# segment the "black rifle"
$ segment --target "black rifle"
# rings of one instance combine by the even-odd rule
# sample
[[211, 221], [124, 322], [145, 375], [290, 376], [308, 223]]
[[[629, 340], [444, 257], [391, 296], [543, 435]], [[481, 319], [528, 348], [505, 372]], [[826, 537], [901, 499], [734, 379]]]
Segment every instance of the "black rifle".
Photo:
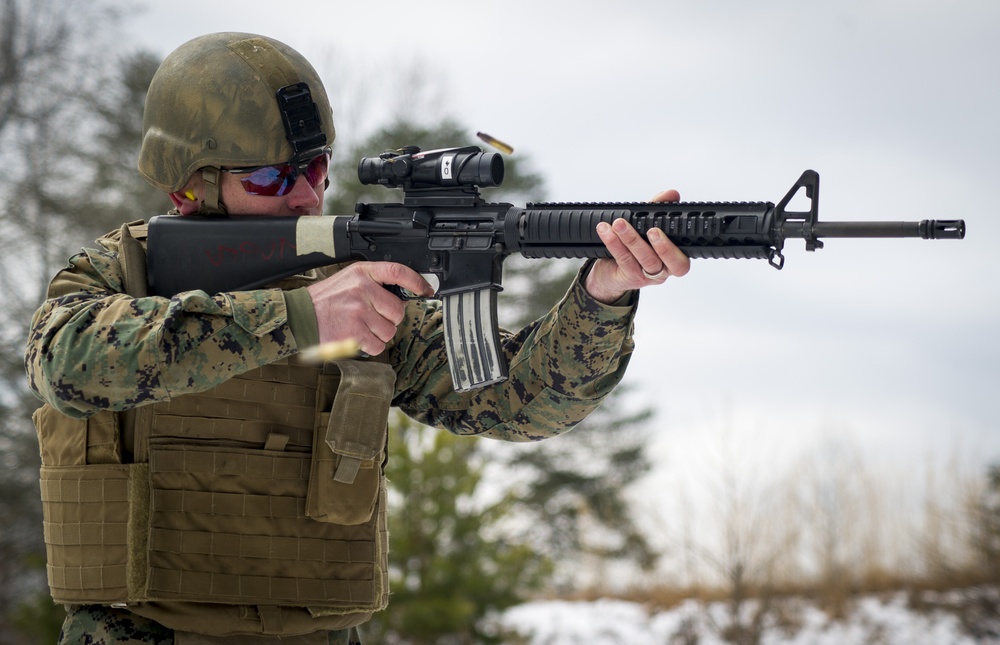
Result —
[[[358, 204], [354, 216], [275, 217], [159, 216], [150, 220], [148, 232], [148, 274], [151, 293], [165, 297], [196, 288], [211, 293], [254, 289], [308, 269], [353, 260], [400, 262], [423, 274], [436, 274], [444, 310], [445, 341], [455, 390], [465, 391], [504, 380], [508, 370], [498, 343], [496, 297], [501, 288], [502, 263], [509, 254], [518, 253], [529, 258], [610, 258], [596, 231], [596, 224], [624, 217], [643, 237], [653, 227], [659, 228], [691, 258], [763, 258], [779, 270], [784, 265], [783, 246], [786, 238], [804, 238], [807, 250], [822, 248], [821, 238], [854, 237], [918, 237], [926, 239], [964, 238], [965, 221], [875, 222], [818, 222], [818, 173], [807, 169], [778, 205], [766, 202], [597, 203], [538, 203], [519, 208], [507, 203], [485, 203], [478, 188], [501, 185], [504, 173], [502, 156], [473, 147], [423, 151], [411, 147], [360, 160], [359, 177], [362, 183], [404, 188], [403, 203]], [[807, 212], [791, 212], [786, 207], [802, 188], [811, 204]]]

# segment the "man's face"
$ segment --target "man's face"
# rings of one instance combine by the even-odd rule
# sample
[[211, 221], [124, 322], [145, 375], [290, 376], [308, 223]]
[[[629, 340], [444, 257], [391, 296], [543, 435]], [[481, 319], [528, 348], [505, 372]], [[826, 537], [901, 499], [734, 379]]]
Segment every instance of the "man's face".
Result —
[[254, 215], [267, 216], [295, 216], [322, 215], [325, 190], [325, 180], [314, 186], [300, 176], [291, 191], [285, 195], [278, 197], [272, 197], [248, 194], [241, 185], [238, 176], [223, 172], [221, 176], [220, 185], [221, 200], [231, 215], [250, 216]]
[[[282, 165], [261, 169], [254, 173], [222, 172], [220, 182], [220, 196], [230, 215], [295, 216], [322, 215], [329, 160], [328, 152], [318, 156], [294, 175], [287, 173], [289, 166], [284, 166], [284, 173], [280, 172]], [[279, 196], [267, 196], [267, 192], [284, 192], [291, 175], [296, 177], [289, 192]], [[276, 190], [281, 185], [282, 190]]]

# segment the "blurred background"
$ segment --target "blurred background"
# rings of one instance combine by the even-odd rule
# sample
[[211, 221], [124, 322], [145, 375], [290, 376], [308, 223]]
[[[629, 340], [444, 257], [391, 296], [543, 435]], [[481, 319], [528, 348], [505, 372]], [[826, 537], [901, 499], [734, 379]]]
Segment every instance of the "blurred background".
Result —
[[[48, 281], [72, 253], [122, 222], [161, 214], [170, 204], [135, 172], [145, 88], [162, 57], [190, 38], [214, 31], [248, 31], [283, 40], [312, 60], [331, 92], [338, 132], [327, 214], [350, 214], [356, 201], [398, 201], [398, 194], [356, 185], [357, 158], [412, 143], [426, 148], [476, 144], [479, 130], [512, 144], [507, 181], [487, 198], [511, 202], [644, 200], [671, 186], [689, 201], [779, 201], [807, 167], [821, 173], [820, 220], [966, 219], [966, 240], [830, 240], [817, 253], [790, 239], [782, 272], [756, 261], [696, 260], [688, 277], [642, 292], [636, 326], [637, 349], [624, 384], [597, 414], [565, 437], [526, 446], [454, 438], [395, 417], [392, 468], [393, 600], [371, 629], [378, 642], [514, 642], [498, 615], [536, 599], [621, 598], [653, 611], [689, 600], [725, 603], [731, 610], [709, 628], [724, 642], [759, 643], [778, 597], [810, 597], [831, 619], [848, 614], [861, 594], [906, 591], [909, 606], [944, 606], [916, 593], [965, 589], [949, 607], [964, 633], [1000, 637], [997, 594], [981, 590], [1000, 581], [1000, 432], [993, 407], [1000, 383], [1000, 273], [992, 262], [1000, 230], [997, 196], [1000, 134], [1000, 4], [987, 1], [649, 1], [551, 3], [385, 2], [132, 2], [105, 0], [0, 0], [0, 231], [8, 252], [0, 254], [0, 608], [0, 642], [51, 642], [61, 611], [46, 598], [36, 442], [29, 417], [39, 403], [27, 392], [21, 363], [26, 329]], [[577, 263], [508, 260], [500, 321], [513, 328], [541, 315], [559, 298]]]

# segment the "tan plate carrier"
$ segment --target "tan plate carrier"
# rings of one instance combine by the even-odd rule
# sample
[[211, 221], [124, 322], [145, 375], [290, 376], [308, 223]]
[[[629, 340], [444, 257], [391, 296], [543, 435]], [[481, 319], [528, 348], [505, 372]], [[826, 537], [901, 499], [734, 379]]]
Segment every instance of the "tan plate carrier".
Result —
[[49, 586], [57, 603], [121, 605], [172, 628], [214, 634], [298, 634], [357, 625], [385, 606], [388, 598], [385, 468], [387, 418], [395, 376], [390, 366], [378, 362], [340, 361], [319, 366], [300, 364], [292, 358], [245, 373], [207, 391], [141, 407], [126, 413], [101, 412], [87, 419], [72, 419], [45, 405], [34, 414], [42, 455], [41, 482]]

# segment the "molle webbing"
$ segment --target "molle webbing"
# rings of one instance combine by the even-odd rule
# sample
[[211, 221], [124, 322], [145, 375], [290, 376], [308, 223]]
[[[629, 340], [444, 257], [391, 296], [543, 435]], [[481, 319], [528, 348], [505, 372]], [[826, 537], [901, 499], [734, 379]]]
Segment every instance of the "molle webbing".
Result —
[[[325, 628], [342, 619], [350, 626], [352, 618], [384, 608], [388, 598], [386, 503], [382, 463], [385, 457], [385, 423], [394, 375], [383, 363], [349, 361], [344, 367], [362, 385], [345, 388], [337, 364], [316, 367], [284, 361], [246, 373], [208, 391], [136, 409], [135, 458], [149, 463], [117, 464], [44, 464], [42, 475], [50, 585], [58, 603], [129, 603], [135, 611], [169, 625], [171, 613], [157, 614], [157, 607], [183, 603], [185, 616], [205, 602], [202, 629], [247, 630], [247, 624], [213, 626], [212, 602], [243, 606], [300, 608]], [[327, 442], [351, 446], [358, 472], [352, 484], [333, 479], [342, 462]], [[46, 423], [71, 424], [39, 428], [40, 439], [78, 431], [88, 423], [49, 413]], [[377, 392], [386, 399], [363, 406], [335, 406], [336, 399], [368, 401]], [[360, 423], [375, 423], [371, 436], [353, 431]]]
[[130, 474], [133, 468], [125, 465], [41, 467], [41, 496], [45, 518], [43, 524], [47, 555], [47, 574], [53, 597], [64, 602], [85, 602], [93, 593], [109, 599], [124, 599], [128, 594], [127, 574], [128, 558]]
[[342, 527], [306, 519], [304, 513], [309, 462], [308, 456], [295, 454], [249, 455], [241, 451], [156, 448], [151, 450], [152, 527], [150, 537], [149, 594], [154, 597], [236, 604], [343, 606], [367, 601], [370, 610], [381, 591], [375, 578], [377, 526]]
[[[339, 370], [317, 376], [316, 367], [285, 363], [270, 365], [230, 380], [211, 390], [153, 406], [148, 435], [151, 495], [148, 592], [158, 598], [243, 604], [341, 607], [353, 611], [371, 611], [382, 605], [383, 585], [378, 504], [382, 487], [380, 465], [373, 458], [384, 450], [384, 438], [365, 468], [372, 474], [356, 487], [343, 484], [333, 491], [328, 483], [309, 476], [314, 463], [330, 451], [323, 440], [328, 428], [319, 425], [340, 384]], [[327, 494], [352, 502], [362, 511], [316, 520], [308, 516], [308, 507]], [[351, 429], [360, 419], [340, 418], [336, 424]]]

